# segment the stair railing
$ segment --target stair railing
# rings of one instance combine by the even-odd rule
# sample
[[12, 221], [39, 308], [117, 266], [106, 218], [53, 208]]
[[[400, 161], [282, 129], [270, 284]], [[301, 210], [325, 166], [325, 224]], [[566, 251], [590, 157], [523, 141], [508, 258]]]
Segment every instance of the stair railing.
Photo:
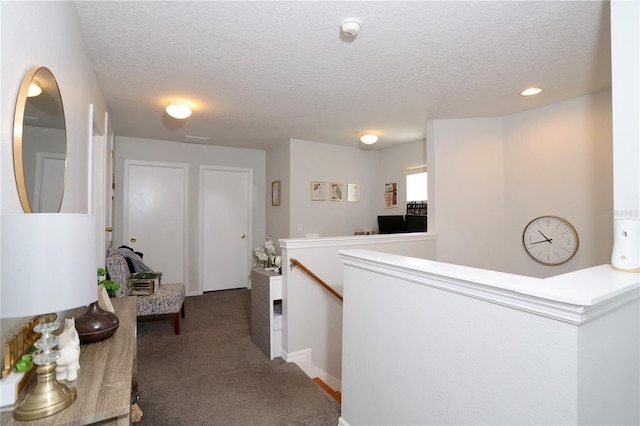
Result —
[[343, 296], [341, 295], [331, 287], [315, 274], [306, 267], [306, 266], [296, 259], [290, 257], [290, 269], [292, 270], [294, 266], [298, 267], [303, 271], [318, 284], [324, 288], [341, 301], [343, 301]]

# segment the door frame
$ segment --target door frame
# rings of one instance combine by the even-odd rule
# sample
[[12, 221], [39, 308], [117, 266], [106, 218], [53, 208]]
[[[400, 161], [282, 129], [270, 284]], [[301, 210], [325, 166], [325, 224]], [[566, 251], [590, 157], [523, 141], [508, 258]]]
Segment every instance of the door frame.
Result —
[[94, 116], [95, 110], [93, 104], [89, 104], [89, 114], [88, 119], [89, 133], [88, 138], [89, 142], [88, 151], [88, 165], [87, 174], [89, 181], [87, 199], [87, 213], [94, 215], [96, 222], [96, 259], [98, 267], [104, 267], [106, 255], [105, 214], [104, 210], [106, 177], [105, 175], [107, 151], [107, 144], [106, 135], [104, 128], [100, 129], [100, 123], [96, 121]]
[[[253, 223], [253, 168], [216, 166], [212, 165], [200, 165], [199, 182], [199, 216], [198, 220], [199, 226], [199, 281], [198, 290], [201, 295], [204, 293], [204, 239], [203, 231], [204, 227], [204, 177], [205, 171], [222, 171], [248, 173], [248, 183], [247, 204], [248, 206], [247, 241], [249, 248], [246, 254], [246, 260], [248, 265], [252, 265], [252, 249], [253, 245], [252, 241]], [[246, 288], [251, 289], [250, 270], [248, 270], [246, 278]]]
[[[109, 117], [109, 113], [105, 111], [105, 125], [106, 151], [104, 191], [104, 205], [103, 209], [104, 213], [104, 231], [105, 239], [104, 246], [106, 253], [113, 246], [114, 238], [114, 213], [115, 191], [114, 183], [115, 179], [114, 171], [115, 143], [115, 135]], [[111, 227], [111, 232], [106, 229]]]

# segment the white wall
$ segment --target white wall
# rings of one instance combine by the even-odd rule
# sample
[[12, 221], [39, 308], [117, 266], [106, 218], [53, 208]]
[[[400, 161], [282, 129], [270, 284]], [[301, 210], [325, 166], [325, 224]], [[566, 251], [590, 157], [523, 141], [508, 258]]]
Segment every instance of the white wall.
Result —
[[[523, 113], [503, 117], [505, 209], [504, 214], [504, 264], [503, 271], [539, 277], [546, 277], [609, 262], [612, 248], [612, 217], [611, 212], [613, 204], [612, 155], [611, 91], [603, 91], [587, 96], [580, 97]], [[524, 226], [534, 218], [543, 215], [553, 215], [565, 218], [576, 228], [581, 242], [575, 257], [563, 265], [555, 266], [542, 265], [530, 259], [523, 249], [521, 239]]]
[[436, 120], [427, 124], [427, 143], [432, 145], [428, 154], [429, 185], [433, 192], [429, 194], [429, 231], [438, 234], [438, 261], [498, 270], [503, 267], [504, 183], [503, 174], [502, 127], [501, 119], [462, 119], [458, 120]]
[[[0, 3], [1, 46], [0, 51], [2, 67], [0, 97], [1, 148], [0, 153], [0, 211], [4, 214], [22, 212], [15, 183], [12, 152], [13, 118], [17, 93], [26, 72], [36, 65], [49, 67], [58, 82], [64, 106], [67, 130], [67, 175], [65, 191], [61, 211], [86, 213], [88, 204], [88, 183], [89, 105], [94, 103], [94, 113], [98, 123], [103, 123], [106, 106], [81, 31], [74, 5], [70, 2], [4, 2]], [[24, 320], [2, 320], [0, 324], [3, 343], [24, 324]]]
[[[199, 277], [199, 261], [200, 255], [199, 240], [199, 177], [200, 165], [253, 168], [253, 226], [250, 246], [256, 247], [263, 244], [265, 233], [265, 156], [265, 151], [259, 150], [243, 149], [136, 138], [116, 137], [115, 158], [114, 166], [116, 182], [114, 210], [114, 247], [124, 244], [122, 239], [123, 223], [123, 198], [124, 160], [139, 160], [189, 164], [189, 242], [188, 253], [189, 263], [188, 267], [190, 280], [186, 289], [188, 295], [200, 294]], [[268, 194], [270, 204], [270, 191]]]
[[[290, 145], [290, 180], [291, 199], [295, 200], [290, 207], [290, 222], [289, 237], [303, 237], [308, 234], [327, 236], [352, 235], [363, 228], [377, 227], [375, 197], [377, 193], [374, 187], [377, 156], [374, 152], [364, 151], [354, 147], [339, 146], [293, 139]], [[331, 182], [344, 183], [345, 191], [348, 183], [361, 184], [360, 202], [350, 203], [345, 200], [341, 202], [330, 201], [329, 186]], [[326, 182], [326, 201], [312, 201], [310, 186], [312, 181]]]
[[100, 118], [98, 122], [103, 123], [106, 106], [80, 28], [74, 5], [69, 2], [1, 2], [2, 31], [1, 48], [2, 70], [2, 116], [2, 186], [1, 197], [3, 213], [15, 213], [22, 212], [15, 184], [12, 153], [13, 116], [17, 94], [24, 75], [31, 67], [46, 66], [51, 70], [59, 85], [66, 119], [68, 154], [67, 177], [62, 212], [86, 212], [88, 187], [89, 104], [94, 104], [95, 116]]
[[[354, 147], [339, 146], [292, 139], [290, 146], [290, 196], [295, 202], [290, 205], [289, 237], [303, 237], [308, 234], [318, 234], [322, 236], [352, 235], [357, 231], [368, 229], [377, 229], [377, 215], [406, 214], [406, 194], [403, 170], [426, 165], [426, 150], [424, 141], [417, 141], [377, 151], [369, 151]], [[360, 202], [354, 203], [342, 202], [329, 201], [328, 187], [331, 182], [345, 183], [356, 183], [360, 185]], [[384, 209], [384, 184], [389, 182], [398, 182], [398, 208]], [[327, 199], [323, 201], [311, 201], [310, 186], [312, 181], [326, 182], [327, 188]]]
[[[278, 244], [278, 239], [289, 237], [290, 212], [292, 204], [299, 200], [292, 200], [290, 187], [291, 183], [290, 174], [290, 143], [287, 141], [282, 143], [275, 149], [270, 150], [266, 152], [266, 216], [266, 231], [267, 235], [271, 235], [276, 245], [277, 252], [281, 253]], [[272, 182], [277, 181], [279, 179], [281, 183], [280, 206], [272, 206], [270, 195]], [[258, 243], [253, 245], [257, 247]]]
[[[391, 215], [406, 214], [406, 186], [404, 170], [426, 166], [426, 140], [421, 140], [404, 144], [390, 148], [382, 149], [376, 152], [378, 156], [378, 162], [376, 170], [375, 193], [376, 211], [378, 215]], [[398, 207], [390, 209], [384, 208], [384, 184], [393, 182], [398, 182]]]
[[[609, 262], [612, 248], [612, 140], [610, 91], [597, 93], [512, 115], [499, 118], [482, 119], [436, 120], [427, 124], [430, 180], [429, 231], [438, 234], [438, 260], [446, 262], [538, 277], [546, 277]], [[555, 215], [568, 219], [576, 228], [581, 242], [577, 255], [567, 263], [557, 266], [545, 266], [531, 260], [522, 247], [522, 231], [529, 221], [541, 215]]]

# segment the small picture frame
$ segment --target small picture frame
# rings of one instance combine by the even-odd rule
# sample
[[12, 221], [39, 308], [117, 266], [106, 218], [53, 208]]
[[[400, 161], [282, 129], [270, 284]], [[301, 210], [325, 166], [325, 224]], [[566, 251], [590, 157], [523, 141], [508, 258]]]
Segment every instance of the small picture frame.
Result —
[[347, 184], [347, 202], [359, 202], [360, 196], [360, 185], [358, 184]]
[[393, 208], [397, 207], [397, 182], [393, 182], [391, 183], [385, 183], [384, 190], [384, 208]]
[[340, 201], [340, 202], [344, 200], [344, 184], [340, 183], [332, 183], [334, 182], [330, 183], [330, 200], [333, 201]]
[[323, 201], [326, 199], [325, 190], [325, 182], [312, 181], [311, 184], [311, 200], [314, 201]]
[[281, 192], [281, 182], [282, 181], [278, 180], [272, 182], [272, 206], [280, 206]]

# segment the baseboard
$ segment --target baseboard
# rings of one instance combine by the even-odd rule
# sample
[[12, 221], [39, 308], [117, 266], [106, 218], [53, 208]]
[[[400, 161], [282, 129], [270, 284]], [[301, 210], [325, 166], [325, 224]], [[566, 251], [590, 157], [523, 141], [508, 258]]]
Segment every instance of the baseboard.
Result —
[[348, 422], [341, 416], [338, 420], [338, 426], [350, 426]]
[[300, 363], [311, 363], [311, 355], [312, 349], [307, 349], [295, 352], [289, 353], [282, 349], [281, 352], [281, 356], [283, 360], [289, 363], [293, 362], [297, 364]]
[[282, 349], [281, 356], [284, 361], [296, 363], [310, 378], [319, 378], [332, 389], [336, 391], [341, 391], [341, 381], [326, 372], [312, 363], [312, 349], [306, 349], [292, 353], [288, 353]]

